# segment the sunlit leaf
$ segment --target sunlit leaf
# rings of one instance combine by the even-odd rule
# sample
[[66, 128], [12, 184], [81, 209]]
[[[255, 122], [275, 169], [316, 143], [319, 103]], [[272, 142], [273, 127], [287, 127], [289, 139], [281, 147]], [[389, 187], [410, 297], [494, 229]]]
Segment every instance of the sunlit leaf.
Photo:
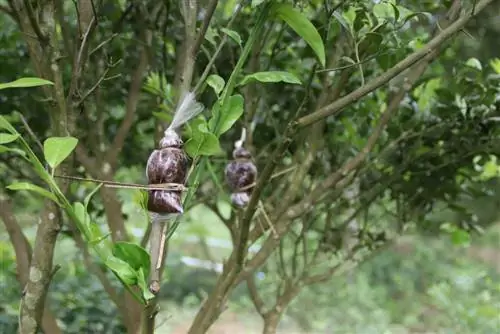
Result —
[[0, 133], [0, 144], [7, 144], [12, 142], [19, 138], [19, 134], [14, 134]]
[[217, 75], [213, 74], [209, 76], [206, 81], [209, 86], [214, 89], [215, 92], [218, 96], [220, 93], [223, 89], [225, 85], [225, 82], [223, 78]]
[[237, 84], [241, 86], [246, 84], [252, 81], [257, 81], [267, 83], [284, 82], [294, 84], [302, 84], [300, 80], [296, 76], [291, 73], [283, 71], [268, 71], [264, 72], [259, 72], [247, 75]]
[[470, 234], [462, 229], [457, 229], [452, 232], [451, 233], [451, 240], [453, 244], [463, 246], [470, 244]]
[[23, 88], [40, 86], [47, 85], [53, 85], [53, 82], [44, 79], [33, 77], [24, 77], [26, 78], [21, 78], [11, 82], [5, 83], [0, 84], [0, 90], [10, 88]]
[[78, 139], [69, 136], [67, 137], [52, 137], [45, 140], [44, 145], [44, 155], [46, 160], [50, 167], [55, 168], [70, 155], [75, 148], [78, 142]]
[[498, 174], [498, 167], [497, 160], [496, 156], [492, 156], [489, 161], [488, 161], [484, 164], [482, 172], [481, 177], [482, 178], [486, 180], [496, 177]]
[[7, 186], [8, 189], [13, 190], [24, 190], [34, 192], [57, 203], [58, 203], [57, 197], [52, 193], [45, 189], [39, 186], [26, 182], [17, 182]]
[[322, 66], [325, 67], [325, 50], [323, 42], [320, 35], [314, 26], [302, 13], [298, 11], [290, 4], [277, 4], [274, 8], [278, 17], [282, 19], [301, 37], [306, 41], [316, 54]]
[[483, 70], [482, 69], [482, 66], [480, 61], [476, 58], [469, 58], [465, 64], [466, 64], [466, 66], [476, 69], [479, 71]]
[[492, 66], [492, 67], [497, 74], [500, 74], [500, 58], [495, 58], [490, 61], [490, 66]]

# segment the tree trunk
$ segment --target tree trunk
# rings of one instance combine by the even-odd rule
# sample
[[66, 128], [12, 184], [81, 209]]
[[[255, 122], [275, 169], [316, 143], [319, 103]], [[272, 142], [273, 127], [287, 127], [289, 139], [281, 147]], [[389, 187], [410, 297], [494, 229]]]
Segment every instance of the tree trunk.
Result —
[[278, 312], [274, 311], [271, 311], [264, 316], [264, 323], [263, 334], [275, 334], [277, 330], [277, 328], [280, 322], [282, 314]]

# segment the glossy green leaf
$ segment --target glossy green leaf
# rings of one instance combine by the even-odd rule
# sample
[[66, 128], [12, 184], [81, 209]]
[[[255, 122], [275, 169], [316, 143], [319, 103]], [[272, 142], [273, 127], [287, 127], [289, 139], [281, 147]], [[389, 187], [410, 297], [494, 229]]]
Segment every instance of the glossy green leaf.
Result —
[[221, 31], [228, 35], [230, 38], [234, 40], [237, 44], [241, 46], [242, 45], [242, 41], [241, 37], [236, 31], [229, 29], [225, 28], [221, 28]]
[[299, 78], [291, 73], [283, 71], [267, 71], [265, 72], [257, 72], [246, 76], [237, 84], [241, 86], [246, 84], [252, 81], [257, 81], [267, 83], [284, 82], [294, 84], [302, 84]]
[[322, 66], [325, 67], [325, 50], [323, 42], [320, 35], [314, 26], [302, 13], [298, 11], [290, 4], [277, 4], [274, 8], [277, 16], [282, 19], [301, 37], [306, 41], [316, 54]]
[[13, 134], [17, 134], [17, 132], [15, 129], [5, 117], [1, 116], [0, 117], [0, 129], [6, 129], [9, 133]]
[[75, 148], [78, 142], [78, 139], [69, 136], [67, 137], [52, 137], [45, 140], [44, 145], [44, 155], [46, 160], [50, 167], [55, 168], [70, 155]]
[[230, 97], [227, 104], [221, 108], [214, 108], [214, 116], [210, 119], [209, 124], [209, 128], [212, 130], [216, 129], [215, 122], [217, 119], [219, 124], [217, 134], [215, 135], [219, 136], [229, 130], [234, 124], [242, 115], [244, 111], [244, 99], [242, 95], [237, 94]]
[[212, 133], [209, 131], [207, 122], [202, 118], [197, 118], [191, 122], [190, 132], [191, 138], [187, 141], [185, 145], [185, 149], [189, 156], [194, 157], [200, 155], [213, 155], [221, 152], [221, 150], [218, 138]]
[[209, 156], [217, 154], [221, 152], [220, 144], [218, 138], [213, 134], [209, 132], [202, 134], [200, 138], [195, 139], [195, 137], [190, 138], [185, 145], [185, 149], [189, 156], [193, 157], [203, 155]]
[[480, 61], [476, 58], [469, 58], [466, 63], [466, 66], [473, 68], [479, 71], [483, 70], [482, 69], [482, 65]]
[[12, 134], [4, 133], [0, 133], [0, 144], [5, 144], [10, 143], [14, 141], [19, 138], [20, 135], [18, 134]]
[[13, 190], [24, 190], [34, 192], [57, 203], [58, 203], [57, 197], [52, 193], [45, 189], [39, 186], [26, 182], [17, 182], [7, 186], [8, 189]]
[[0, 84], [0, 90], [10, 88], [23, 88], [40, 86], [47, 85], [53, 85], [53, 82], [44, 79], [33, 77], [28, 77], [24, 78], [21, 78], [11, 82], [5, 83]]
[[148, 276], [143, 269], [144, 268], [140, 268], [137, 272], [137, 284], [140, 288], [142, 293], [143, 298], [147, 301], [153, 299], [155, 296], [149, 289], [148, 285], [146, 281], [146, 277]]
[[109, 256], [104, 262], [106, 266], [116, 273], [119, 278], [127, 285], [133, 285], [137, 283], [137, 274], [135, 270], [126, 262], [121, 259], [114, 256]]
[[128, 263], [134, 270], [138, 270], [142, 267], [147, 271], [149, 271], [150, 263], [150, 257], [146, 250], [136, 244], [128, 242], [116, 242], [113, 247], [112, 252], [114, 256]]
[[225, 82], [223, 78], [217, 75], [213, 74], [209, 76], [206, 81], [209, 86], [214, 89], [215, 92], [218, 96], [224, 88], [225, 84]]

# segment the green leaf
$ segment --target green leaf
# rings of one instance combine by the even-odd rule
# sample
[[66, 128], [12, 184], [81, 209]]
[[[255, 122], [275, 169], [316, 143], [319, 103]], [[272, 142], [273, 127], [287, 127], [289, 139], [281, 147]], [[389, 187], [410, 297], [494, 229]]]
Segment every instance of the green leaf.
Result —
[[84, 202], [84, 207], [86, 211], [88, 210], [88, 206], [90, 202], [90, 201], [95, 194], [103, 185], [101, 182], [96, 188], [85, 197]]
[[47, 85], [53, 85], [53, 82], [44, 79], [33, 77], [24, 77], [26, 78], [21, 78], [11, 82], [0, 84], [0, 90], [10, 88], [20, 88], [33, 87]]
[[316, 54], [322, 66], [325, 67], [325, 50], [323, 42], [319, 33], [312, 23], [301, 13], [293, 8], [293, 6], [289, 4], [275, 4], [275, 10], [278, 17], [282, 19], [300, 36], [306, 41]]
[[221, 150], [218, 138], [214, 134], [207, 132], [202, 135], [201, 139], [196, 139], [193, 137], [188, 140], [185, 145], [185, 149], [190, 157], [195, 157], [201, 155], [211, 156], [221, 152]]
[[146, 275], [142, 267], [137, 272], [137, 277], [138, 281], [137, 283], [140, 288], [142, 292], [143, 298], [147, 301], [152, 299], [156, 296], [150, 292], [148, 285], [146, 282]]
[[468, 66], [472, 68], [477, 69], [479, 71], [480, 71], [482, 70], [482, 66], [480, 61], [476, 58], [469, 58], [466, 63], [466, 66]]
[[398, 8], [399, 7], [392, 3], [389, 4], [392, 6], [394, 13], [394, 20], [397, 22], [400, 16], [400, 12]]
[[145, 269], [147, 274], [149, 275], [148, 271], [150, 267], [150, 257], [146, 250], [139, 246], [133, 243], [120, 241], [113, 245], [112, 254], [116, 257], [126, 262], [135, 270], [139, 270], [141, 267]]
[[225, 82], [223, 78], [217, 75], [213, 74], [209, 76], [206, 81], [209, 86], [215, 90], [216, 95], [219, 95], [220, 93], [223, 89], [225, 85]]
[[0, 129], [5, 129], [12, 134], [17, 134], [17, 132], [14, 127], [10, 124], [5, 117], [1, 116], [0, 117]]
[[204, 36], [204, 38], [208, 41], [215, 47], [217, 46], [217, 42], [215, 41], [215, 37], [218, 36], [218, 35], [215, 29], [210, 27], [209, 27], [206, 32]]
[[90, 217], [83, 204], [79, 202], [75, 202], [73, 205], [73, 211], [76, 217], [80, 223], [83, 230], [82, 232], [87, 240], [92, 242], [92, 238], [91, 223]]
[[244, 85], [254, 80], [265, 83], [284, 82], [294, 84], [303, 84], [296, 76], [291, 73], [283, 71], [267, 71], [265, 72], [257, 72], [246, 76], [237, 84], [240, 86]]
[[497, 74], [500, 74], [500, 58], [495, 58], [490, 61], [490, 65], [494, 70]]
[[185, 145], [185, 149], [189, 156], [194, 157], [201, 155], [213, 155], [221, 152], [221, 150], [218, 138], [212, 133], [208, 130], [208, 125], [204, 118], [197, 118], [191, 122], [190, 130], [190, 134], [191, 138], [187, 141]]
[[230, 38], [234, 40], [237, 44], [241, 46], [242, 45], [242, 41], [241, 37], [236, 31], [225, 28], [221, 28], [221, 31], [228, 35]]
[[470, 244], [470, 235], [467, 231], [460, 229], [455, 229], [451, 234], [451, 240], [454, 245], [462, 245], [466, 246], [466, 245]]
[[24, 155], [25, 155], [25, 152], [21, 150], [17, 149], [10, 148], [6, 146], [2, 145], [0, 145], [0, 154], [5, 152], [20, 151], [16, 153], [20, 153]]
[[394, 12], [392, 8], [391, 8], [389, 4], [381, 2], [382, 3], [378, 3], [373, 6], [373, 13], [377, 19], [384, 19], [391, 18], [394, 16]]
[[26, 182], [17, 182], [7, 186], [8, 189], [13, 190], [24, 190], [31, 191], [37, 193], [42, 196], [51, 200], [58, 204], [60, 204], [59, 203], [56, 196], [52, 193], [45, 189], [39, 186]]
[[44, 145], [44, 155], [46, 160], [50, 167], [55, 168], [63, 161], [68, 157], [75, 148], [78, 142], [78, 139], [69, 136], [67, 137], [52, 137], [45, 140]]
[[114, 256], [110, 256], [105, 260], [104, 264], [109, 268], [116, 273], [118, 277], [122, 280], [124, 284], [129, 285], [133, 285], [137, 283], [137, 274], [131, 266], [126, 262], [121, 259]]
[[258, 6], [265, 1], [263, 0], [252, 0], [251, 4], [251, 8], [254, 8]]
[[0, 133], [0, 144], [6, 144], [15, 141], [21, 135], [17, 134], [14, 134]]
[[482, 179], [487, 180], [498, 176], [498, 170], [497, 157], [495, 156], [491, 156], [489, 161], [488, 161], [484, 164], [483, 169], [481, 176]]
[[242, 116], [244, 109], [244, 100], [243, 96], [239, 94], [235, 94], [230, 97], [227, 104], [223, 106], [219, 110], [217, 107], [214, 111], [214, 116], [210, 119], [209, 124], [210, 128], [213, 132], [216, 127], [215, 121], [218, 120], [219, 124], [218, 129], [216, 135], [219, 136], [229, 130], [238, 119]]

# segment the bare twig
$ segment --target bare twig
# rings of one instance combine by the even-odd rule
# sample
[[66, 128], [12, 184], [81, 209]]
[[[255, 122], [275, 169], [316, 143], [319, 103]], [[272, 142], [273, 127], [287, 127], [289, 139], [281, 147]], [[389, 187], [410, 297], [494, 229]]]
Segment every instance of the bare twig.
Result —
[[33, 140], [37, 145], [40, 149], [42, 153], [44, 151], [43, 146], [42, 144], [31, 128], [23, 115], [19, 112], [18, 113], [23, 124], [26, 129]]

